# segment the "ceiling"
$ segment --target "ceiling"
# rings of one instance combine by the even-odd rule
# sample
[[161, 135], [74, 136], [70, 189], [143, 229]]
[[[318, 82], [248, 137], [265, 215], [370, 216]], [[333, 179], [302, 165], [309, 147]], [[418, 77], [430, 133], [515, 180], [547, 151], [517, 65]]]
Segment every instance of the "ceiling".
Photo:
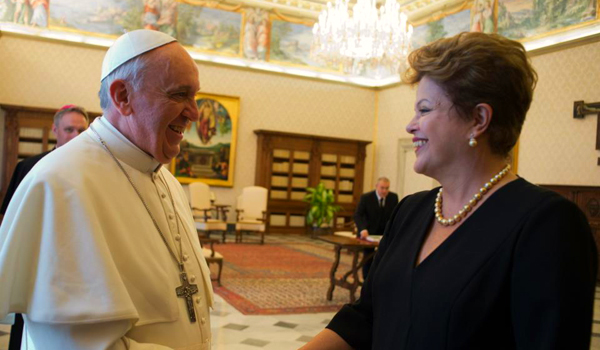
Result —
[[[284, 16], [291, 16], [310, 25], [317, 19], [320, 12], [327, 8], [327, 3], [335, 0], [223, 0], [218, 2], [221, 3], [226, 2], [233, 5], [242, 5], [263, 8], [267, 9]], [[469, 0], [398, 0], [401, 6], [401, 10], [407, 14], [411, 23], [421, 22], [426, 19], [433, 16], [440, 15], [449, 10], [467, 2]], [[381, 5], [386, 0], [375, 0]], [[350, 0], [350, 3], [356, 3], [356, 0]]]

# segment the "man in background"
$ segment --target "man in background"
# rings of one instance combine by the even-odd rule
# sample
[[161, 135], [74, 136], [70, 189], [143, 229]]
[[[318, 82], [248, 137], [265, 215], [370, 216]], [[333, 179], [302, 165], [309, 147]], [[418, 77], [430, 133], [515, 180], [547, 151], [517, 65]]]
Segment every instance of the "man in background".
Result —
[[[365, 239], [371, 235], [383, 235], [387, 223], [391, 215], [393, 210], [398, 203], [398, 195], [389, 191], [390, 181], [385, 177], [380, 177], [377, 181], [375, 190], [369, 192], [362, 195], [354, 215], [354, 219], [358, 232], [358, 238]], [[363, 265], [363, 279], [366, 280], [372, 262], [372, 258]], [[375, 251], [371, 249], [365, 249], [364, 254], [367, 256]]]
[[[89, 122], [89, 118], [88, 114], [84, 108], [76, 105], [65, 105], [55, 112], [52, 130], [56, 137], [57, 142], [55, 147], [57, 148], [65, 144], [87, 129]], [[25, 159], [17, 163], [0, 209], [0, 222], [3, 217], [15, 191], [21, 182], [37, 162], [55, 149], [53, 149]], [[9, 346], [9, 350], [20, 349], [21, 338], [23, 327], [23, 319], [20, 314], [16, 314], [14, 323], [11, 329], [11, 334]]]
[[[58, 110], [54, 116], [54, 121], [51, 129], [56, 136], [56, 148], [62, 146], [87, 129], [89, 122], [89, 118], [88, 114], [84, 108], [76, 105], [65, 105]], [[0, 214], [4, 216], [9, 203], [16, 189], [23, 179], [38, 161], [54, 150], [53, 149], [25, 159], [17, 164], [12, 176], [0, 210]]]
[[10, 311], [23, 313], [26, 332], [38, 350], [103, 349], [157, 350], [178, 349], [211, 350], [209, 307], [213, 301], [210, 273], [201, 249], [188, 200], [180, 184], [163, 164], [169, 164], [179, 152], [184, 130], [199, 119], [195, 96], [200, 88], [198, 66], [177, 40], [161, 32], [150, 30], [134, 30], [119, 37], [105, 55], [101, 71], [100, 104], [104, 114], [95, 120], [83, 134], [42, 159], [19, 186], [9, 206], [0, 233], [0, 318]]

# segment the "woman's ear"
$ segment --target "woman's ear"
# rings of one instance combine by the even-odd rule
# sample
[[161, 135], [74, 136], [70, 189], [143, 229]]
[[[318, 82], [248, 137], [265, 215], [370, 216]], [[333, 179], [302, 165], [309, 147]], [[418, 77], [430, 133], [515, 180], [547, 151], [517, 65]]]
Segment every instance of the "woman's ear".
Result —
[[110, 96], [112, 103], [116, 110], [118, 110], [120, 114], [124, 116], [128, 116], [132, 114], [133, 110], [131, 102], [131, 87], [125, 80], [117, 79], [110, 84], [109, 90]]
[[493, 114], [493, 109], [489, 104], [485, 103], [481, 103], [476, 105], [473, 111], [473, 117], [474, 115], [473, 124], [474, 124], [471, 129], [471, 133], [473, 137], [477, 138], [485, 132], [489, 126], [491, 122]]

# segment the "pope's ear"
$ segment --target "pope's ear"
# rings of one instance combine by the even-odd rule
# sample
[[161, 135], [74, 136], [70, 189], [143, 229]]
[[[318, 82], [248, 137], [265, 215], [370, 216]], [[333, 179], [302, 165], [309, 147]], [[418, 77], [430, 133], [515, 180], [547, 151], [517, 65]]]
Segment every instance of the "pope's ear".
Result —
[[127, 116], [132, 114], [133, 110], [131, 103], [131, 96], [132, 88], [130, 84], [123, 80], [117, 79], [110, 84], [109, 90], [111, 101], [115, 109], [119, 111], [122, 116]]
[[473, 120], [474, 124], [471, 130], [474, 137], [477, 138], [486, 131], [490, 124], [493, 116], [493, 109], [489, 104], [485, 103], [481, 103], [474, 107], [473, 112], [474, 118]]

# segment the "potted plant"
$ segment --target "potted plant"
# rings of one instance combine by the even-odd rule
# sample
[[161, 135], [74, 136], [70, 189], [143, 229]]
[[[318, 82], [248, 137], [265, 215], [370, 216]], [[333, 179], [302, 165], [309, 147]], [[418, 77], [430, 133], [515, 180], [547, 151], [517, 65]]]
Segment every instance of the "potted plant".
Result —
[[327, 232], [336, 212], [340, 210], [340, 207], [334, 203], [335, 199], [333, 190], [325, 188], [324, 184], [321, 182], [315, 187], [307, 187], [307, 193], [304, 198], [304, 201], [309, 203], [308, 212], [306, 216], [306, 221], [312, 228], [312, 235], [313, 237], [318, 234], [323, 230], [323, 226]]

